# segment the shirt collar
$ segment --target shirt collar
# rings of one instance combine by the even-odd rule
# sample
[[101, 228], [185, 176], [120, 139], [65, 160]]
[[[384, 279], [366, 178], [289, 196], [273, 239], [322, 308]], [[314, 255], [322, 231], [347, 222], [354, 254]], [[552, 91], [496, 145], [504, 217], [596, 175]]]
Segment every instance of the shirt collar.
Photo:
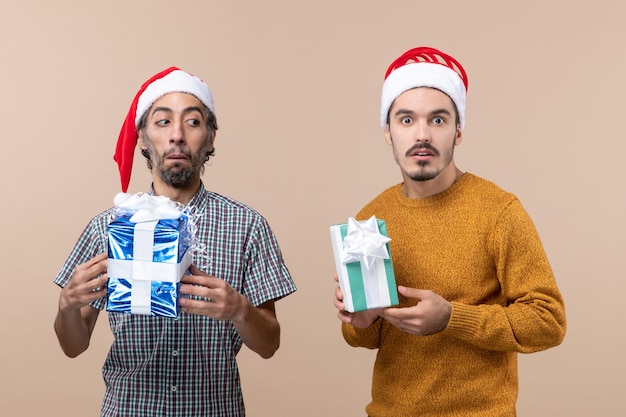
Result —
[[[185, 207], [195, 207], [196, 212], [201, 212], [205, 208], [207, 201], [208, 196], [208, 192], [205, 188], [203, 182], [201, 181], [199, 189], [189, 202]], [[155, 195], [153, 184], [151, 184], [147, 194], [151, 195]]]

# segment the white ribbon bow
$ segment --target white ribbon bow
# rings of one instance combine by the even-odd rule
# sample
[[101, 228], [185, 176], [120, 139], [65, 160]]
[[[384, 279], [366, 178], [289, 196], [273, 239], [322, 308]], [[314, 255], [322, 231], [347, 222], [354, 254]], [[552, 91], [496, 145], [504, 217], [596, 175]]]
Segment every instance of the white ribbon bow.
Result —
[[391, 239], [383, 235], [379, 232], [376, 217], [372, 216], [369, 220], [359, 222], [350, 216], [348, 223], [347, 233], [343, 241], [344, 253], [341, 260], [344, 263], [358, 261], [365, 266], [367, 270], [371, 269], [377, 259], [389, 259], [389, 256], [386, 245]]
[[132, 194], [126, 193], [118, 193], [114, 199], [114, 205], [120, 210], [127, 211], [134, 214], [129, 220], [134, 223], [138, 223], [159, 220], [177, 219], [181, 216], [181, 212], [176, 203], [165, 196], [155, 196], [143, 193]]

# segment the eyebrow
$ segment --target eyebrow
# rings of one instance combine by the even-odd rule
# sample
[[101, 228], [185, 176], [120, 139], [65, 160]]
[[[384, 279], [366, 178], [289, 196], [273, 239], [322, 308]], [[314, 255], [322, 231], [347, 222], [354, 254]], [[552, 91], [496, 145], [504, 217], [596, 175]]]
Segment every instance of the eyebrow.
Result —
[[[204, 113], [200, 107], [196, 106], [191, 106], [184, 109], [183, 109], [182, 113], [185, 114], [196, 111], [205, 116]], [[151, 113], [153, 116], [156, 112], [161, 111], [167, 112], [169, 113], [173, 113], [172, 109], [167, 107], [161, 106], [163, 107], [155, 107]]]
[[[408, 109], [404, 109], [400, 108], [395, 111], [393, 115], [395, 116], [408, 115], [413, 115], [416, 113], [413, 111]], [[442, 109], [437, 109], [430, 112], [429, 115], [431, 117], [436, 115], [443, 114], [450, 116], [451, 116], [451, 112], [444, 108], [440, 108]]]

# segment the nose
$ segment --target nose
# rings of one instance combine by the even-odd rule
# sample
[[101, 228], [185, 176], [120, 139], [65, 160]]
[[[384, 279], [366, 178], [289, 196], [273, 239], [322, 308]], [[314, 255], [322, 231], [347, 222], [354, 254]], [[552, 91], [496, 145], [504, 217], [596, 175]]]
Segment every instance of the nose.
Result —
[[170, 142], [172, 143], [181, 144], [179, 143], [184, 143], [185, 139], [184, 131], [182, 122], [173, 122], [171, 125], [172, 129], [171, 130]]
[[427, 121], [418, 121], [415, 125], [415, 142], [431, 142], [431, 134], [429, 126]]

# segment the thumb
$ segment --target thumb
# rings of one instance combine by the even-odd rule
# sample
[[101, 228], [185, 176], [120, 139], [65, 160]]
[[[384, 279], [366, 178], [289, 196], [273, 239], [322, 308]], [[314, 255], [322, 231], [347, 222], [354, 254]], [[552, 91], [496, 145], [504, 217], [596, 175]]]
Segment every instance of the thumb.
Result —
[[190, 265], [189, 269], [188, 269], [191, 275], [202, 276], [207, 276], [209, 275], [200, 270], [193, 264], [191, 265]]
[[417, 299], [421, 300], [428, 297], [428, 291], [419, 289], [401, 286], [398, 286], [398, 292], [402, 295], [408, 298]]

